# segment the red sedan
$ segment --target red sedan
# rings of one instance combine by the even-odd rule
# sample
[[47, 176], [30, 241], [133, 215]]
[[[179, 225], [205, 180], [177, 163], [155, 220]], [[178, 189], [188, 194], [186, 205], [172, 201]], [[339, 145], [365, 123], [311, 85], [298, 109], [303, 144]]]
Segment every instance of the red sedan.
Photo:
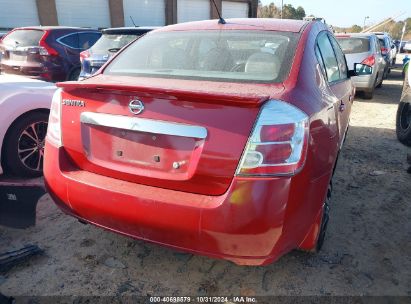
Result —
[[228, 260], [245, 265], [259, 265], [268, 264], [293, 249], [316, 251], [321, 247], [328, 218], [332, 175], [347, 130], [352, 101], [355, 91], [350, 76], [370, 69], [358, 64], [355, 71], [348, 71], [344, 55], [332, 34], [323, 23], [272, 19], [232, 19], [221, 25], [215, 20], [178, 24], [153, 31], [121, 51], [101, 69], [97, 75], [80, 82], [60, 83], [53, 100], [46, 144], [44, 174], [49, 191], [56, 204], [67, 213], [81, 220], [128, 236], [185, 251]]

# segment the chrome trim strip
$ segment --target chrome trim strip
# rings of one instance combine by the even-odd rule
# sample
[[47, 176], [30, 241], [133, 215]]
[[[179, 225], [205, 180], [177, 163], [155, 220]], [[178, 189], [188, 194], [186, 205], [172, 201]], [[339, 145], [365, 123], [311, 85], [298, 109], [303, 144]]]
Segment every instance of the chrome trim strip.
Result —
[[80, 116], [81, 123], [89, 124], [114, 128], [136, 131], [150, 133], [194, 138], [201, 139], [205, 139], [207, 136], [207, 129], [200, 126], [189, 125], [149, 119], [108, 114], [88, 112], [83, 112]]

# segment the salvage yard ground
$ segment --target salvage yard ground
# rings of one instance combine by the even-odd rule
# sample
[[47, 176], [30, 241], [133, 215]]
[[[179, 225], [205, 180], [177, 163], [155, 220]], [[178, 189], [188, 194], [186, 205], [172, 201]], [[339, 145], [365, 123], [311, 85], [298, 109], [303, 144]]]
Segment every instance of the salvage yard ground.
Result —
[[411, 175], [406, 173], [406, 154], [411, 151], [397, 141], [395, 134], [395, 116], [401, 93], [402, 81], [400, 70], [395, 69], [377, 92], [373, 100], [365, 100], [357, 96], [354, 104], [348, 136], [336, 171], [328, 232], [323, 250], [317, 255], [299, 252], [292, 252], [273, 264], [265, 267], [240, 267], [229, 262], [181, 253], [105, 231], [90, 225], [82, 225], [76, 220], [62, 213], [51, 201], [48, 195], [43, 196], [37, 207], [37, 225], [29, 229], [21, 230], [0, 227], [0, 252], [17, 249], [26, 244], [36, 244], [46, 251], [43, 256], [36, 257], [0, 276], [0, 292], [6, 295], [74, 295], [78, 296], [99, 295], [176, 295], [180, 296], [207, 295], [391, 295], [411, 296]]

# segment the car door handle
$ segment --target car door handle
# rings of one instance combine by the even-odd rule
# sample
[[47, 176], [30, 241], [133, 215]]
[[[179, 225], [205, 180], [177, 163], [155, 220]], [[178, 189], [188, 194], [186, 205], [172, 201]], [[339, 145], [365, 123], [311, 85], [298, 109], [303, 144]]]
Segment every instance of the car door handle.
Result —
[[344, 102], [342, 100], [339, 106], [339, 111], [342, 112], [344, 111], [346, 107], [345, 106]]

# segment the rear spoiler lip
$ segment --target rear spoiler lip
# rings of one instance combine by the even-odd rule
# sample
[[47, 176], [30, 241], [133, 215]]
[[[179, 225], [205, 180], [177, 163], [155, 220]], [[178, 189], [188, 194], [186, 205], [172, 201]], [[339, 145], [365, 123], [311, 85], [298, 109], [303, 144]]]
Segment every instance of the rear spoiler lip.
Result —
[[55, 85], [67, 92], [77, 90], [108, 91], [113, 91], [118, 93], [123, 92], [133, 92], [147, 94], [151, 94], [172, 95], [177, 97], [190, 98], [190, 99], [195, 98], [200, 102], [216, 104], [220, 104], [235, 105], [245, 107], [259, 107], [271, 97], [268, 95], [258, 95], [252, 94], [234, 95], [219, 93], [195, 91], [172, 89], [147, 86], [112, 84], [92, 83], [70, 82], [60, 82]]

